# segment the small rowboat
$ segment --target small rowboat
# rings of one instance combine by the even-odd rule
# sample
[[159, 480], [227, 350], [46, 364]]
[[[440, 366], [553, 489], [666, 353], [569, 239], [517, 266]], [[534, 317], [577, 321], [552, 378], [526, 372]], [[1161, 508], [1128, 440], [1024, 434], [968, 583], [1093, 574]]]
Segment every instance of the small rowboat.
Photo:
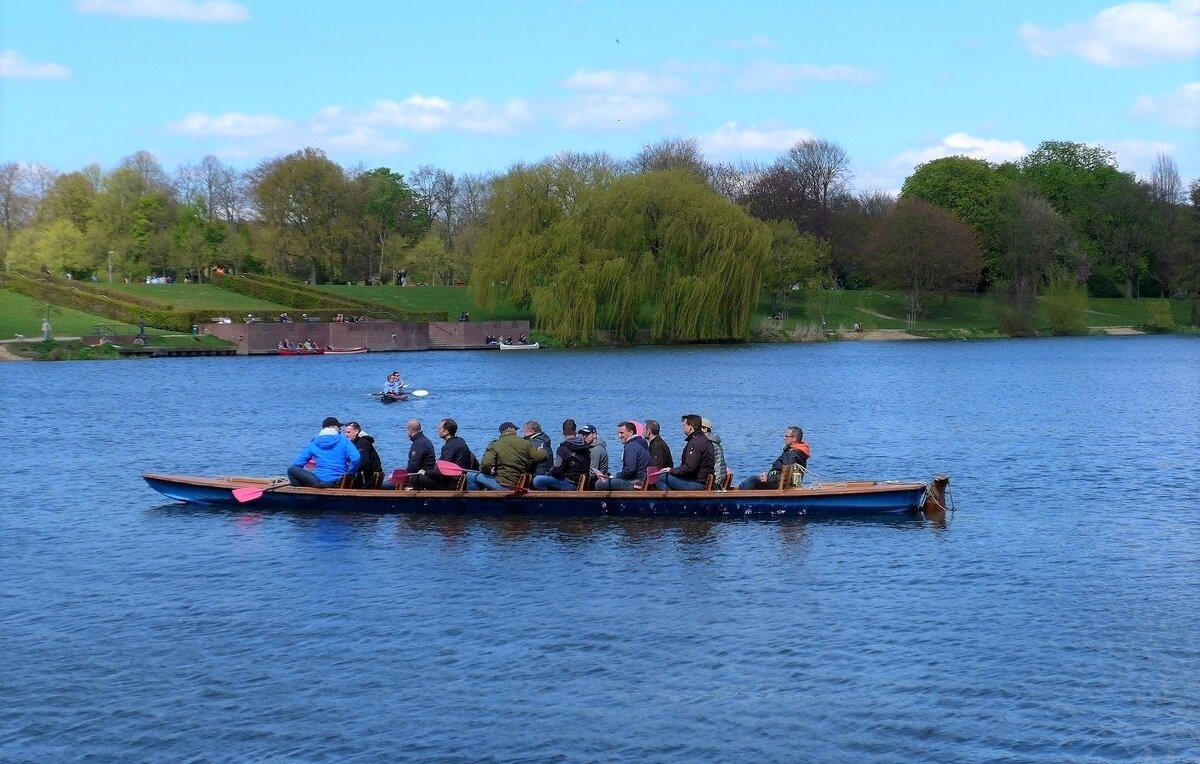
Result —
[[419, 513], [439, 515], [503, 515], [516, 514], [559, 517], [622, 516], [745, 518], [815, 517], [863, 517], [924, 512], [927, 516], [945, 512], [948, 477], [940, 474], [930, 482], [832, 482], [803, 487], [789, 486], [770, 490], [622, 491], [549, 491], [517, 489], [501, 491], [360, 489], [292, 487], [285, 481], [247, 477], [198, 477], [149, 473], [141, 475], [151, 488], [174, 500], [188, 504], [239, 507], [252, 500], [254, 509], [343, 513]]
[[512, 351], [527, 350], [536, 350], [540, 348], [539, 343], [530, 343], [528, 344], [501, 344], [498, 346], [500, 350]]
[[343, 355], [360, 354], [369, 352], [368, 346], [361, 346], [356, 348], [317, 348], [313, 349], [297, 348], [284, 348], [277, 351], [278, 355], [285, 356], [316, 355]]

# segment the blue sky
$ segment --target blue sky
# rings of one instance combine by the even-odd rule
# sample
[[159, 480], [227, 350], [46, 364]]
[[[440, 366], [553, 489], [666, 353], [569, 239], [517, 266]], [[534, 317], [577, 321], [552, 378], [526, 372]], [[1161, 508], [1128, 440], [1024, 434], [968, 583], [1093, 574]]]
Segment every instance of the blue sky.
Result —
[[1045, 140], [1073, 140], [1114, 149], [1123, 169], [1145, 174], [1160, 150], [1174, 158], [1185, 181], [1200, 176], [1200, 0], [1125, 3], [1031, 0], [882, 2], [574, 0], [400, 2], [261, 0], [4, 0], [0, 15], [0, 160], [42, 164], [68, 172], [94, 162], [107, 169], [138, 150], [152, 151], [169, 171], [212, 154], [239, 168], [311, 145], [345, 166], [387, 167], [405, 173], [427, 163], [457, 173], [498, 171], [565, 150], [632, 156], [643, 144], [667, 138], [697, 138], [711, 161], [771, 161], [798, 140], [813, 137], [841, 144], [852, 160], [854, 188], [895, 190], [920, 162], [956, 153], [1000, 162], [1018, 158]]

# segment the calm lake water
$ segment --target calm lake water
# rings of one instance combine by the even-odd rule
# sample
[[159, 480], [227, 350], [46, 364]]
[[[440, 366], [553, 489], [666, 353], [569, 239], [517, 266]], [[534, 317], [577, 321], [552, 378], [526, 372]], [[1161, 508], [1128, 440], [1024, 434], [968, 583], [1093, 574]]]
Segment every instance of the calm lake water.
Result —
[[[0, 526], [0, 761], [570, 761], [1079, 762], [1200, 760], [1200, 516], [1196, 494], [1200, 428], [1200, 340], [1138, 337], [1023, 341], [888, 343], [575, 351], [380, 354], [335, 358], [259, 358], [0, 364], [0, 419], [10, 427]], [[539, 419], [555, 440], [564, 417], [598, 425], [616, 454], [615, 425], [622, 418], [659, 418], [677, 455], [681, 413], [709, 415], [739, 476], [762, 470], [777, 455], [786, 424], [804, 427], [817, 478], [923, 479], [947, 471], [957, 509], [941, 525], [917, 519], [860, 521], [562, 521], [301, 515], [191, 509], [165, 502], [138, 478], [142, 471], [279, 475], [326, 415], [358, 419], [376, 438], [389, 470], [406, 455], [405, 419], [453, 416], [478, 454], [503, 420]], [[369, 396], [396, 367], [429, 397], [384, 408]]]

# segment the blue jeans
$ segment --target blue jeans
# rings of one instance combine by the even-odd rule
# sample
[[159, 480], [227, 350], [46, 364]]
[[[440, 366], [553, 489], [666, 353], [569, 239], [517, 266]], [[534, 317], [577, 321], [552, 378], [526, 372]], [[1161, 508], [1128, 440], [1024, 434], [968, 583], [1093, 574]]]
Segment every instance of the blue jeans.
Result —
[[638, 490], [640, 487], [631, 481], [615, 477], [610, 479], [598, 479], [595, 486], [596, 490], [617, 490], [619, 491]]
[[505, 490], [505, 486], [499, 483], [495, 478], [476, 471], [471, 471], [467, 473], [467, 478], [465, 486], [467, 490]]
[[659, 478], [658, 485], [662, 490], [704, 490], [704, 484], [697, 482], [685, 480], [673, 475], [665, 474]]
[[572, 481], [556, 478], [550, 475], [536, 475], [532, 481], [532, 487], [537, 490], [574, 491], [577, 487], [577, 481]]
[[290, 484], [296, 486], [319, 488], [327, 488], [334, 487], [336, 483], [321, 482], [314, 473], [301, 467], [289, 466], [287, 472]]

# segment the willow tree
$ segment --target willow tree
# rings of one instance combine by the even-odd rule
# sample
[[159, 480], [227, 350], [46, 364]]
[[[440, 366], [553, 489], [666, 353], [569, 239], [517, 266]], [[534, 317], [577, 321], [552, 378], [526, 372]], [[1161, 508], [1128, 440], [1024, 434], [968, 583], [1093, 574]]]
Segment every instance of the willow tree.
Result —
[[633, 338], [644, 306], [649, 305], [654, 336], [683, 341], [743, 338], [749, 335], [750, 316], [758, 301], [762, 269], [770, 244], [770, 231], [687, 172], [667, 171], [625, 176], [580, 187], [578, 173], [546, 163], [514, 170], [496, 181], [473, 281], [477, 299], [489, 305], [504, 296], [516, 304], [534, 306], [538, 328], [568, 342], [588, 341], [596, 329], [611, 329], [623, 338]]

